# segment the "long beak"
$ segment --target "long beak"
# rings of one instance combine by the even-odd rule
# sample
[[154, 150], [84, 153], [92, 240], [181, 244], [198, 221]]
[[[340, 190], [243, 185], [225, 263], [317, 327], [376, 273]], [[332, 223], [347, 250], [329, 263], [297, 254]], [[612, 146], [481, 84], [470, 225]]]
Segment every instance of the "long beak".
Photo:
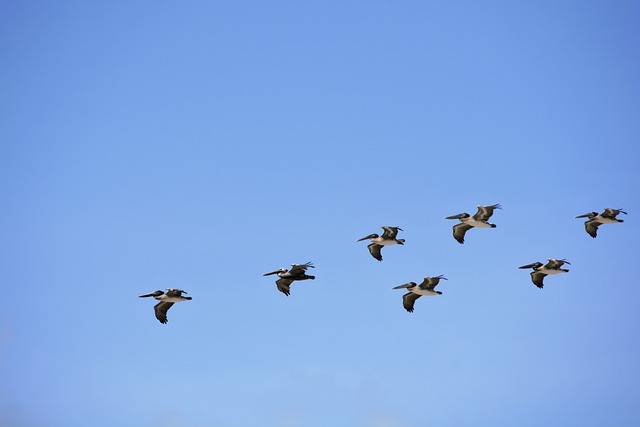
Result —
[[520, 269], [524, 269], [533, 268], [536, 264], [537, 263], [534, 263], [530, 264], [518, 267]]
[[393, 289], [397, 289], [408, 288], [412, 286], [414, 284], [412, 283], [406, 283], [408, 284], [404, 284], [399, 286], [394, 287]]
[[371, 234], [369, 235], [357, 240], [357, 242], [364, 241], [362, 240], [367, 240], [373, 237], [373, 234]]
[[267, 276], [275, 274], [279, 272], [281, 270], [277, 270], [263, 274], [263, 276]]
[[460, 214], [459, 214], [451, 216], [445, 217], [445, 219], [459, 219], [465, 216], [466, 215], [462, 213]]
[[149, 297], [153, 297], [158, 296], [163, 294], [163, 292], [159, 290], [158, 291], [154, 291], [156, 292], [138, 296], [141, 298]]
[[591, 218], [596, 215], [593, 214], [595, 213], [589, 213], [581, 215], [574, 217], [577, 218]]

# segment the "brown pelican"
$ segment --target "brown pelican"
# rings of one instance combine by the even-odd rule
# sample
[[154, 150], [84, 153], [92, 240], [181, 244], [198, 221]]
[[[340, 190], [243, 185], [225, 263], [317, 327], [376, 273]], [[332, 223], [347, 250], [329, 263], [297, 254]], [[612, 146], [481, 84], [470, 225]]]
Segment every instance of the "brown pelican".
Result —
[[538, 288], [542, 289], [544, 285], [543, 280], [545, 276], [555, 274], [566, 273], [570, 270], [559, 268], [565, 264], [570, 264], [566, 259], [559, 260], [548, 258], [548, 263], [543, 265], [541, 262], [537, 262], [519, 267], [517, 268], [523, 269], [532, 268], [531, 277], [532, 281]]
[[182, 296], [183, 292], [185, 295], [187, 292], [179, 289], [167, 288], [167, 292], [163, 292], [159, 290], [152, 293], [138, 296], [141, 298], [152, 297], [160, 302], [154, 306], [155, 316], [161, 323], [165, 324], [168, 322], [167, 315], [167, 311], [171, 308], [174, 303], [193, 299], [189, 297]]
[[367, 246], [372, 256], [379, 261], [382, 261], [381, 248], [384, 246], [397, 244], [404, 245], [405, 239], [397, 239], [396, 237], [399, 230], [402, 231], [401, 227], [382, 226], [383, 232], [382, 237], [375, 233], [369, 235], [357, 240], [357, 242], [369, 239], [372, 243]]
[[620, 208], [620, 209], [605, 208], [604, 212], [601, 215], [596, 212], [592, 212], [582, 215], [577, 216], [574, 218], [589, 218], [585, 223], [585, 230], [591, 237], [595, 238], [597, 235], [597, 231], [598, 227], [602, 224], [606, 224], [621, 223], [625, 221], [615, 218], [618, 214], [622, 213], [626, 215], [627, 213]]
[[431, 296], [440, 295], [443, 293], [434, 289], [436, 287], [441, 279], [448, 280], [443, 276], [441, 275], [436, 277], [425, 277], [422, 283], [418, 285], [414, 282], [410, 282], [393, 288], [394, 289], [408, 288], [409, 292], [403, 295], [403, 307], [409, 312], [414, 312], [414, 304], [416, 300], [422, 296]]
[[444, 219], [459, 219], [460, 223], [453, 226], [453, 236], [460, 244], [464, 244], [464, 239], [465, 233], [473, 227], [484, 228], [494, 228], [497, 226], [488, 222], [488, 219], [492, 216], [495, 209], [501, 209], [500, 204], [496, 204], [488, 206], [479, 205], [477, 213], [471, 217], [467, 212], [447, 217]]
[[290, 296], [290, 286], [293, 281], [307, 280], [308, 279], [314, 280], [316, 276], [307, 275], [306, 272], [307, 268], [315, 268], [311, 262], [308, 262], [304, 264], [291, 264], [292, 268], [290, 270], [282, 268], [263, 274], [265, 276], [277, 274], [279, 278], [276, 282], [277, 289], [287, 296]]

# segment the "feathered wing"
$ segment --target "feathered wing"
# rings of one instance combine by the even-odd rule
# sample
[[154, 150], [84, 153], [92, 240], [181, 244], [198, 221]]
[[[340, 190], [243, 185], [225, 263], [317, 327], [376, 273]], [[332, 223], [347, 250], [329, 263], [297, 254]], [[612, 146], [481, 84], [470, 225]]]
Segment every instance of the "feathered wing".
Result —
[[293, 281], [294, 280], [284, 278], [280, 278], [275, 282], [278, 290], [288, 296], [290, 295], [290, 286]]
[[170, 288], [168, 289], [167, 290], [166, 295], [169, 297], [178, 297], [182, 296], [182, 293], [188, 293], [183, 290]]
[[542, 289], [544, 285], [543, 280], [546, 275], [547, 274], [536, 272], [535, 271], [530, 273], [532, 281], [538, 288]]
[[163, 324], [165, 324], [168, 322], [167, 315], [167, 311], [171, 308], [174, 303], [172, 302], [160, 302], [154, 306], [155, 315], [158, 320]]
[[464, 242], [465, 233], [472, 228], [474, 227], [472, 226], [464, 223], [460, 223], [453, 226], [453, 236], [457, 242], [458, 241], [461, 244], [465, 243]]
[[601, 224], [599, 222], [593, 221], [586, 221], [585, 224], [585, 229], [588, 234], [593, 238], [597, 238], [597, 232], [598, 228]]
[[482, 206], [478, 206], [478, 210], [477, 212], [473, 217], [474, 219], [482, 221], [487, 221], [493, 214], [495, 209], [499, 209], [501, 208], [500, 204], [494, 204], [496, 205]]
[[439, 277], [425, 277], [423, 281], [419, 286], [422, 289], [428, 289], [433, 290], [439, 283], [442, 277], [438, 276]]
[[550, 259], [546, 265], [544, 266], [548, 269], [557, 269], [561, 267], [566, 263], [566, 264], [570, 264], [569, 262], [563, 259], [563, 260]]
[[292, 268], [290, 269], [288, 273], [292, 276], [304, 275], [308, 267], [309, 268], [315, 268], [311, 262], [308, 262], [304, 264], [292, 264]]
[[410, 292], [409, 292], [403, 295], [403, 305], [406, 310], [410, 313], [414, 311], [414, 304], [417, 299], [420, 298], [420, 295]]
[[381, 250], [383, 246], [375, 243], [368, 244], [368, 248], [370, 253], [376, 260], [381, 261], [382, 261], [382, 259]]
[[621, 213], [626, 214], [622, 209], [619, 209], [605, 208], [604, 212], [600, 215], [603, 217], [612, 219], [616, 219], [617, 215]]
[[382, 238], [386, 240], [391, 240], [395, 239], [398, 233], [398, 230], [402, 230], [398, 227], [384, 226], [381, 227], [384, 231], [382, 235]]

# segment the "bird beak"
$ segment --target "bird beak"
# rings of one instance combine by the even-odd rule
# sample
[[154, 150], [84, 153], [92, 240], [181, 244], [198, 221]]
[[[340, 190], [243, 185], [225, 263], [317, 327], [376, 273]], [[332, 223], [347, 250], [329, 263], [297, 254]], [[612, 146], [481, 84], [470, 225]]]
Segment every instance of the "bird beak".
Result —
[[410, 283], [406, 283], [408, 284], [404, 284], [399, 286], [394, 287], [393, 289], [398, 289], [407, 288], [411, 286], [411, 284]]
[[576, 218], [583, 218], [590, 217], [591, 215], [591, 213], [587, 214], [585, 214], [574, 217]]
[[277, 271], [274, 271], [263, 274], [263, 276], [266, 276], [275, 274], [279, 272], [279, 270], [275, 270]]
[[371, 239], [373, 235], [371, 234], [369, 235], [357, 240], [357, 242], [370, 239], [370, 237]]
[[465, 215], [463, 214], [458, 214], [456, 215], [445, 217], [445, 219], [459, 219], [463, 217]]

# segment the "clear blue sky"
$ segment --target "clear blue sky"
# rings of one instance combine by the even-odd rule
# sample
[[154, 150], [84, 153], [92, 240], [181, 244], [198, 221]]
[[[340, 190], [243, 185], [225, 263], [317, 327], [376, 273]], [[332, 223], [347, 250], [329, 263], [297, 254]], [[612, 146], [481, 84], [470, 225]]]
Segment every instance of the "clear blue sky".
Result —
[[[637, 280], [640, 204], [640, 5], [634, 1], [182, 1], [0, 1], [0, 286], [0, 427], [437, 427], [640, 426], [640, 287]], [[470, 230], [464, 246], [454, 241], [447, 216], [495, 203], [504, 205], [492, 218], [498, 228]], [[397, 285], [441, 274], [449, 278], [438, 286], [444, 295], [417, 300], [415, 313], [405, 313]], [[166, 326], [153, 317], [153, 302], [136, 296], [169, 286], [187, 290], [194, 300], [173, 306]], [[359, 239], [384, 225], [402, 226], [406, 245], [383, 249], [384, 262], [376, 262]], [[316, 280], [293, 284], [289, 299], [277, 291], [269, 270], [314, 261]], [[544, 290], [537, 289], [519, 266], [548, 258], [568, 258], [570, 274], [547, 278]], [[625, 224], [602, 226], [597, 240], [589, 237], [577, 215], [607, 207], [626, 208]]]

